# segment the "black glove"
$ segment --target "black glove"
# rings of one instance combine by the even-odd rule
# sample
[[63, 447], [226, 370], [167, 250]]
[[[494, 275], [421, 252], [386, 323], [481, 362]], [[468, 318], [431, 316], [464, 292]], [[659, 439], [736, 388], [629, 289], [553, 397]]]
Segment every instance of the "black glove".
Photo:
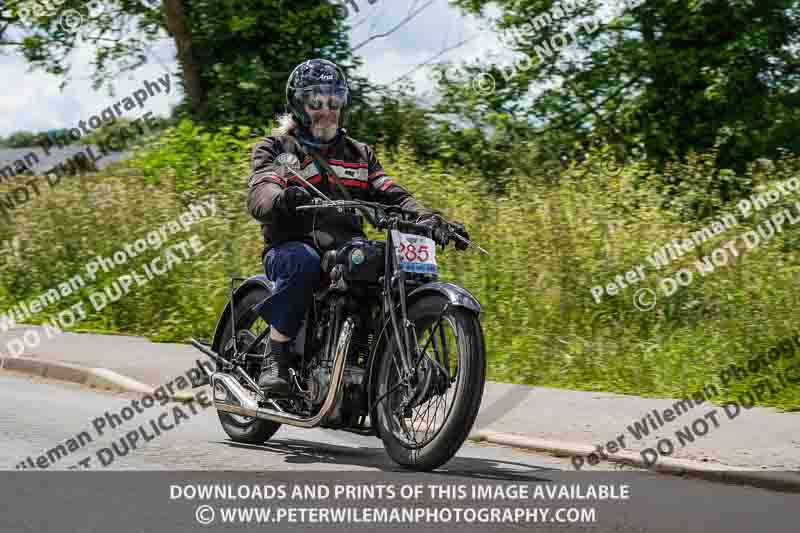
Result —
[[298, 214], [295, 210], [299, 206], [312, 204], [312, 198], [309, 192], [304, 188], [297, 186], [290, 186], [281, 192], [275, 199], [274, 208], [283, 214], [290, 216], [294, 216]]
[[[432, 239], [438, 244], [444, 248], [450, 242], [451, 234], [446, 223], [442, 217], [437, 215], [431, 215], [417, 222], [418, 224], [430, 227], [432, 231]], [[459, 244], [464, 244], [457, 240], [457, 248]]]
[[438, 244], [444, 247], [447, 242], [447, 237], [442, 228], [441, 227], [441, 217], [437, 215], [428, 215], [422, 217], [416, 221], [416, 223], [431, 228], [431, 238]]
[[[469, 235], [464, 225], [457, 222], [450, 223], [455, 233], [459, 235], [465, 239], [470, 240]], [[454, 238], [456, 250], [466, 250], [470, 246], [466, 243], [456, 238]]]

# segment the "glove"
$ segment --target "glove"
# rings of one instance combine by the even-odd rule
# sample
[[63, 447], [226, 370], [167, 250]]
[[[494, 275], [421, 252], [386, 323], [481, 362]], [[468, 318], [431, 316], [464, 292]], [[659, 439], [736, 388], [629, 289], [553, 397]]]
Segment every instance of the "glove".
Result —
[[275, 199], [274, 208], [283, 214], [290, 216], [294, 216], [298, 213], [294, 210], [301, 205], [308, 205], [312, 203], [312, 198], [309, 192], [304, 188], [297, 186], [290, 186], [279, 194]]
[[[452, 225], [455, 233], [459, 235], [465, 239], [470, 240], [469, 234], [463, 224], [454, 221], [451, 225]], [[466, 243], [458, 239], [452, 239], [455, 241], [455, 245], [456, 249], [462, 251], [467, 249], [469, 245]]]
[[442, 219], [439, 215], [429, 215], [429, 216], [417, 222], [418, 224], [430, 227], [432, 231], [432, 239], [438, 244], [444, 248], [449, 243], [449, 236]]

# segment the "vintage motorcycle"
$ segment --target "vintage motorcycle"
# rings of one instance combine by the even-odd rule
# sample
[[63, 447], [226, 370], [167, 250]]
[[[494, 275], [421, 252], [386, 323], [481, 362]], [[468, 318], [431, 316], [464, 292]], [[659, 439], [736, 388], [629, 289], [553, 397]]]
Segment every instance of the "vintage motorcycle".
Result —
[[191, 339], [193, 345], [216, 362], [215, 371], [206, 371], [222, 427], [232, 440], [245, 443], [264, 443], [284, 424], [305, 428], [324, 427], [380, 438], [389, 456], [400, 466], [426, 472], [447, 463], [462, 445], [474, 424], [482, 399], [486, 371], [485, 344], [479, 317], [481, 305], [468, 291], [456, 285], [437, 280], [436, 243], [443, 249], [456, 238], [487, 252], [456, 233], [446, 220], [438, 232], [411, 221], [414, 214], [399, 207], [361, 201], [332, 201], [308, 184], [322, 198], [298, 209], [357, 209], [375, 229], [385, 230], [385, 241], [355, 238], [322, 255], [322, 276], [293, 347], [299, 355], [291, 372], [291, 394], [283, 399], [265, 397], [255, 382], [269, 351], [269, 325], [258, 315], [258, 307], [275, 291], [275, 284], [264, 275], [231, 279], [230, 298], [220, 317], [211, 343]]

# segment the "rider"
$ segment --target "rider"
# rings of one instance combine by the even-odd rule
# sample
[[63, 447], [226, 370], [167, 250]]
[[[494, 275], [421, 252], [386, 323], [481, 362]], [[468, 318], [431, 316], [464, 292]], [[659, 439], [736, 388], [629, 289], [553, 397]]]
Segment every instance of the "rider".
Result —
[[[351, 102], [348, 85], [342, 70], [329, 60], [313, 59], [298, 65], [290, 75], [286, 88], [287, 113], [279, 117], [279, 127], [253, 147], [247, 204], [249, 213], [261, 223], [265, 246], [262, 258], [267, 277], [276, 283], [276, 291], [256, 310], [270, 325], [270, 351], [257, 384], [270, 396], [286, 396], [289, 390], [289, 369], [296, 356], [291, 349], [321, 276], [320, 255], [352, 238], [365, 236], [361, 217], [333, 208], [295, 211], [296, 207], [312, 203], [311, 190], [286, 169], [287, 165], [333, 201], [350, 198], [400, 206], [419, 213], [418, 222], [437, 228], [441, 221], [437, 213], [423, 207], [393, 179], [387, 175], [370, 147], [349, 137], [343, 128], [345, 109]], [[457, 232], [465, 238], [469, 237], [463, 226], [456, 224]], [[466, 244], [456, 240], [457, 249], [466, 249]]]

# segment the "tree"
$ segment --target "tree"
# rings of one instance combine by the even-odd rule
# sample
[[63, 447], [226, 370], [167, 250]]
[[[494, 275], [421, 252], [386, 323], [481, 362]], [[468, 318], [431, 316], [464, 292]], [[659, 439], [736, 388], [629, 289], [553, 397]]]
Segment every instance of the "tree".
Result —
[[[773, 157], [782, 146], [800, 152], [800, 31], [800, 2], [793, 0], [755, 2], [748, 0], [641, 0], [614, 7], [615, 16], [604, 23], [598, 19], [600, 1], [492, 0], [502, 9], [497, 28], [508, 37], [507, 46], [517, 54], [515, 66], [504, 69], [494, 61], [464, 65], [462, 77], [441, 83], [444, 97], [438, 111], [468, 118], [468, 131], [495, 131], [520, 134], [548, 146], [570, 145], [591, 133], [607, 138], [622, 156], [639, 147], [658, 164], [719, 145], [718, 165], [742, 170], [746, 163], [762, 156]], [[492, 93], [477, 94], [469, 81], [489, 74], [497, 85]], [[487, 0], [452, 0], [466, 11], [480, 14], [491, 2]]]
[[32, 146], [36, 138], [36, 134], [28, 131], [19, 131], [11, 134], [5, 139], [0, 140], [0, 144], [1, 144], [10, 148], [22, 148]]
[[57, 0], [31, 9], [32, 0], [12, 4], [0, 17], [0, 49], [21, 51], [32, 66], [69, 79], [69, 53], [84, 40], [95, 49], [95, 68], [92, 74], [95, 88], [107, 85], [120, 73], [133, 70], [148, 62], [149, 44], [167, 34], [174, 38], [186, 99], [179, 112], [205, 122], [263, 125], [283, 109], [283, 95], [286, 79], [294, 66], [305, 59], [323, 57], [337, 62], [347, 69], [358, 65], [350, 52], [342, 10], [335, 4], [313, 0], [165, 0], [108, 0], [101, 5], [89, 5], [83, 0]]

